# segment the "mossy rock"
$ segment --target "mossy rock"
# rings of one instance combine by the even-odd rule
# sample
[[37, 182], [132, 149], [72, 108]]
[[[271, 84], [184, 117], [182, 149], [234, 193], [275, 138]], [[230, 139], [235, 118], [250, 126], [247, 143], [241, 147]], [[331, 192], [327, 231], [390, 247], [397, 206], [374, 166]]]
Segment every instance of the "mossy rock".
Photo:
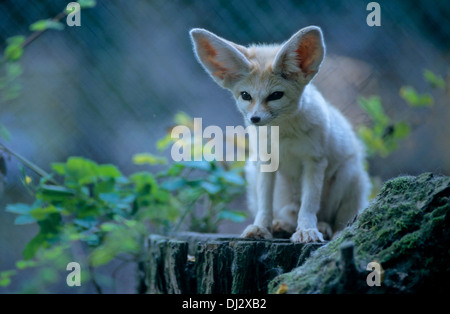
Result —
[[[380, 192], [367, 209], [362, 212], [354, 223], [343, 231], [339, 237], [314, 252], [306, 263], [290, 272], [276, 277], [269, 285], [269, 292], [274, 293], [426, 293], [447, 293], [450, 280], [450, 199], [450, 177], [436, 176], [429, 172], [416, 177], [408, 176], [396, 178], [386, 182]], [[369, 286], [366, 280], [372, 269], [366, 270], [368, 263], [375, 261], [381, 265], [381, 281], [379, 286]]]

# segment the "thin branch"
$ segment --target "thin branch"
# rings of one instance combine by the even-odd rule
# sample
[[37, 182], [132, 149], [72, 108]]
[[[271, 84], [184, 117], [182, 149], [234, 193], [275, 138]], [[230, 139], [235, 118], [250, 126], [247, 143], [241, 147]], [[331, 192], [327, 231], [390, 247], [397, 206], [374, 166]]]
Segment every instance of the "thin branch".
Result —
[[122, 260], [122, 262], [116, 267], [112, 273], [113, 281], [113, 288], [115, 293], [117, 293], [117, 289], [116, 285], [117, 279], [116, 277], [120, 269], [121, 269], [128, 264], [135, 261], [131, 260]]
[[98, 294], [103, 294], [101, 286], [98, 284], [95, 278], [95, 274], [94, 269], [92, 265], [89, 265], [89, 269], [91, 280]]
[[183, 223], [188, 213], [190, 213], [194, 206], [201, 196], [196, 198], [188, 205], [187, 205], [185, 210], [182, 214], [174, 228], [173, 227], [171, 232], [177, 232]]
[[49, 182], [55, 185], [61, 185], [49, 176], [51, 175], [24, 157], [14, 151], [6, 146], [2, 143], [0, 143], [0, 149], [15, 157], [17, 159], [30, 169], [40, 176], [47, 179]]
[[[31, 34], [25, 41], [22, 45], [22, 48], [24, 48], [30, 44], [48, 30], [49, 29], [47, 29], [40, 31], [36, 31]], [[54, 22], [58, 22], [62, 19], [67, 15], [65, 8], [64, 10], [57, 15], [51, 20]]]
[[[36, 31], [27, 37], [22, 45], [22, 49], [23, 49], [29, 45], [38, 38], [49, 29], [45, 29], [41, 31]], [[65, 9], [57, 15], [51, 20], [54, 22], [58, 22], [62, 19], [67, 15], [66, 9]], [[4, 55], [0, 61], [0, 65], [3, 65], [6, 61], [6, 55]]]

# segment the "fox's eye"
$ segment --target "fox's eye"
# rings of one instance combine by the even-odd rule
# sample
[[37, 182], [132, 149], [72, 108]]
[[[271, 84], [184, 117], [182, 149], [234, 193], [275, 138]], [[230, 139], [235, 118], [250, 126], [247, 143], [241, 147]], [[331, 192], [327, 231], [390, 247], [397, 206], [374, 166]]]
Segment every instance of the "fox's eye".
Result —
[[272, 101], [277, 100], [283, 97], [284, 93], [285, 92], [277, 91], [271, 94], [267, 97], [267, 101]]
[[247, 101], [251, 101], [252, 99], [251, 95], [245, 91], [242, 91], [241, 94], [242, 99]]

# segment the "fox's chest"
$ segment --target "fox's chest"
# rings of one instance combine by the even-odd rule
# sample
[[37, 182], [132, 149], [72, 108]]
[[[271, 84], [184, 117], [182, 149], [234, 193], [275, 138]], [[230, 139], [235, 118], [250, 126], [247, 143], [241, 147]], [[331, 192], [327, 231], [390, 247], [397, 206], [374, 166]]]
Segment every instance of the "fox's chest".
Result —
[[301, 175], [303, 162], [308, 157], [310, 149], [309, 148], [308, 141], [301, 137], [299, 138], [292, 138], [280, 139], [279, 144], [279, 170], [281, 173], [290, 177], [298, 177]]
[[283, 159], [289, 160], [294, 159], [303, 159], [314, 156], [316, 151], [315, 146], [313, 139], [306, 135], [302, 134], [294, 137], [284, 137], [280, 136], [279, 141], [279, 149], [280, 161]]

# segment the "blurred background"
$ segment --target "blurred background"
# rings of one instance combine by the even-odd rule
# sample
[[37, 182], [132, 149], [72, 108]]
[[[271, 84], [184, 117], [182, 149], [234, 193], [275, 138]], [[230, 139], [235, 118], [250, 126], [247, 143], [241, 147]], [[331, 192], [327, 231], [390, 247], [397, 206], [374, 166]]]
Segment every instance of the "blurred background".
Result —
[[[0, 101], [0, 123], [7, 127], [11, 135], [8, 146], [49, 172], [51, 162], [65, 161], [69, 156], [81, 156], [103, 163], [115, 164], [126, 174], [141, 170], [130, 161], [135, 153], [156, 151], [155, 142], [166, 134], [176, 112], [183, 111], [194, 117], [203, 117], [203, 125], [241, 125], [242, 120], [229, 93], [215, 84], [196, 61], [188, 34], [191, 28], [202, 27], [238, 44], [283, 42], [299, 29], [309, 25], [322, 27], [327, 47], [326, 61], [314, 82], [332, 104], [340, 108], [356, 127], [369, 121], [357, 103], [358, 97], [376, 95], [381, 98], [386, 113], [394, 120], [406, 120], [413, 123], [412, 133], [399, 144], [398, 150], [384, 158], [374, 156], [369, 163], [370, 174], [383, 180], [403, 174], [413, 175], [428, 171], [450, 175], [450, 114], [449, 90], [433, 90], [423, 77], [425, 68], [449, 81], [450, 1], [414, 0], [377, 1], [381, 7], [381, 27], [369, 27], [366, 23], [368, 1], [228, 0], [150, 0], [146, 1], [98, 0], [96, 7], [81, 11], [81, 27], [67, 27], [62, 31], [48, 31], [27, 47], [22, 58], [21, 95], [12, 101]], [[36, 226], [13, 226], [14, 215], [3, 212], [5, 204], [16, 202], [28, 203], [31, 199], [19, 179], [21, 175], [19, 164], [12, 158], [7, 164], [8, 173], [0, 188], [0, 270], [13, 267], [24, 246], [36, 232]], [[18, 35], [30, 35], [29, 25], [38, 20], [54, 17], [65, 8], [68, 2], [53, 0], [32, 1], [20, 0], [2, 0], [0, 4], [0, 50], [6, 48], [6, 38]], [[398, 94], [402, 86], [412, 86], [420, 93], [430, 93], [435, 100], [432, 108], [410, 108]], [[132, 292], [135, 287], [125, 271], [119, 292]], [[240, 232], [245, 225], [227, 224], [220, 228], [224, 232]], [[20, 282], [11, 286], [6, 292], [19, 288]]]

